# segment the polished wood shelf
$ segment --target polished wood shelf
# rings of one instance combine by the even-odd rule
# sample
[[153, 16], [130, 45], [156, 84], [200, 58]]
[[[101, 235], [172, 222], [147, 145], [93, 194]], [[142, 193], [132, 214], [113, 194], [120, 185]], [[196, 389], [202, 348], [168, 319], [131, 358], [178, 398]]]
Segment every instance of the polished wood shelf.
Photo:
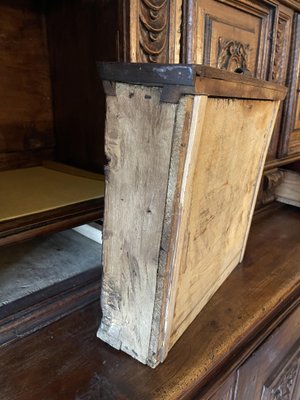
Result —
[[31, 400], [46, 398], [53, 400], [81, 398], [122, 399], [188, 399], [197, 394], [209, 391], [215, 384], [219, 385], [233, 369], [240, 365], [285, 317], [298, 305], [300, 289], [300, 273], [299, 269], [300, 251], [300, 210], [290, 206], [283, 206], [274, 213], [261, 215], [252, 227], [244, 261], [230, 276], [170, 352], [167, 360], [154, 370], [137, 362], [121, 352], [114, 350], [95, 337], [99, 321], [99, 303], [97, 302], [21, 340], [0, 348], [0, 399]]

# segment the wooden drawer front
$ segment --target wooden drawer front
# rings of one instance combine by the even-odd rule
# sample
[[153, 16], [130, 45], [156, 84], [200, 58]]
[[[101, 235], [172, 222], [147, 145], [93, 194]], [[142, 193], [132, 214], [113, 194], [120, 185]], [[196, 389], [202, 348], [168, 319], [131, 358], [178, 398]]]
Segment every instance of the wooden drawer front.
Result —
[[300, 308], [298, 308], [260, 347], [257, 352], [250, 357], [238, 371], [238, 382], [235, 400], [300, 400]]
[[260, 78], [267, 78], [267, 69], [266, 64], [270, 54], [269, 34], [273, 31], [273, 20], [275, 9], [263, 2], [249, 4], [248, 2], [241, 1], [238, 3], [233, 0], [219, 1], [198, 0], [188, 11], [189, 15], [189, 22], [186, 36], [190, 38], [191, 44], [186, 44], [188, 48], [186, 56], [188, 62], [202, 63], [226, 70], [233, 71], [237, 68], [240, 67], [249, 69], [254, 76]]

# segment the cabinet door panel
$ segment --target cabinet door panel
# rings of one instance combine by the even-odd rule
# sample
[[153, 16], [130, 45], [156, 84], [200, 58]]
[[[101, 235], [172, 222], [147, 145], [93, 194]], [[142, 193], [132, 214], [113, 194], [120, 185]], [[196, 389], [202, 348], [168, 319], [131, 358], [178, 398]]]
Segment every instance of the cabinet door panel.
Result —
[[242, 366], [239, 370], [239, 375], [237, 393], [235, 400], [299, 400], [300, 396], [300, 306], [298, 309], [292, 313], [288, 319], [284, 321], [281, 325], [259, 348]]
[[[279, 14], [277, 23], [276, 32], [274, 39], [274, 46], [271, 59], [269, 79], [275, 82], [285, 85], [286, 83], [288, 62], [290, 49], [293, 14], [292, 10], [280, 4], [278, 7]], [[267, 161], [277, 158], [279, 140], [281, 129], [282, 116], [283, 108], [283, 104], [281, 104], [274, 130], [268, 153]]]
[[259, 2], [249, 2], [245, 0], [237, 2], [233, 0], [214, 1], [200, 0], [196, 2], [190, 2], [185, 20], [189, 22], [184, 25], [186, 42], [185, 44], [187, 49], [185, 54], [186, 62], [198, 63], [202, 63], [226, 70], [233, 71], [239, 67], [246, 68], [252, 72], [253, 76], [260, 78], [267, 78], [267, 64], [270, 54], [270, 33], [273, 35], [275, 11], [275, 7], [263, 1]]
[[296, 14], [294, 20], [294, 27], [292, 37], [292, 51], [290, 61], [290, 67], [288, 83], [289, 91], [284, 111], [283, 132], [279, 154], [280, 157], [300, 153], [300, 14]]

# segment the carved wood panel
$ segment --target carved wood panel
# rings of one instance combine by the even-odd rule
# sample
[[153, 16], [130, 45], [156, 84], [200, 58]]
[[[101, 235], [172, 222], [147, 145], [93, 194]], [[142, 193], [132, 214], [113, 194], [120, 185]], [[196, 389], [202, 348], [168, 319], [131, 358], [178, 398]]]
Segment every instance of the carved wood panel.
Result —
[[289, 91], [284, 110], [283, 127], [283, 131], [280, 149], [279, 152], [279, 157], [294, 154], [300, 152], [300, 90], [299, 86], [300, 84], [300, 14], [296, 14], [294, 18], [294, 27], [292, 35], [292, 52], [290, 60], [290, 69], [288, 77], [288, 81]]
[[291, 350], [279, 370], [275, 370], [268, 379], [264, 385], [261, 400], [298, 400], [300, 397], [300, 389], [299, 385], [300, 383], [300, 340], [296, 344]]
[[235, 400], [253, 399], [257, 400], [300, 400], [300, 341], [299, 337], [300, 327], [300, 307], [298, 307], [239, 369], [239, 376]]
[[[292, 10], [280, 4], [278, 7], [278, 15], [276, 27], [276, 35], [274, 36], [272, 54], [270, 68], [269, 79], [278, 83], [285, 85], [286, 81], [289, 57], [291, 37], [293, 14]], [[281, 105], [280, 111], [279, 111], [271, 143], [269, 148], [267, 160], [271, 160], [277, 158], [278, 147], [281, 128], [283, 105]]]
[[[244, 0], [237, 1], [233, 0], [200, 0], [196, 2], [188, 0], [184, 11], [183, 36], [183, 45], [186, 49], [184, 53], [184, 62], [193, 63], [204, 63], [222, 69], [233, 71], [237, 68], [245, 68], [251, 71], [252, 75], [261, 78], [267, 78], [271, 54], [271, 38], [275, 31], [275, 24], [276, 7], [267, 1], [251, 2]], [[278, 69], [275, 73], [280, 74], [282, 70]], [[276, 58], [276, 63], [281, 61]]]
[[130, 62], [179, 63], [180, 41], [180, 34], [181, 16], [182, 0], [130, 0]]

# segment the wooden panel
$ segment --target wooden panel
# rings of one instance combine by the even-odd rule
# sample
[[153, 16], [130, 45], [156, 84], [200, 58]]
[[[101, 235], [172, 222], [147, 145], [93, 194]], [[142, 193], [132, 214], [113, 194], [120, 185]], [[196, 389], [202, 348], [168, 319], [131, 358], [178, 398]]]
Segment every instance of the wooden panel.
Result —
[[189, 5], [185, 17], [185, 23], [184, 27], [185, 33], [185, 62], [192, 63], [204, 63], [215, 67], [232, 71], [239, 67], [245, 68], [251, 71], [252, 75], [260, 78], [267, 78], [267, 65], [270, 55], [270, 42], [269, 33], [273, 32], [273, 21], [275, 8], [267, 2], [254, 2], [250, 5], [247, 1], [211, 1], [201, 0], [196, 2], [188, 2]]
[[102, 87], [97, 80], [96, 61], [117, 61], [121, 55], [121, 49], [119, 49], [118, 26], [118, 1], [94, 0], [89, 1], [81, 0], [68, 1], [64, 0], [48, 0], [47, 5], [47, 22], [50, 62], [53, 87], [55, 125], [57, 145], [56, 154], [58, 161], [98, 172], [103, 172], [105, 163], [104, 148], [105, 99]]
[[236, 400], [252, 399], [271, 400], [281, 399], [292, 400], [298, 400], [300, 397], [300, 342], [299, 338], [300, 326], [300, 307], [275, 331], [275, 332], [243, 366], [239, 370], [239, 379]]
[[290, 61], [290, 68], [288, 80], [289, 91], [284, 110], [283, 127], [283, 133], [280, 147], [279, 156], [281, 157], [298, 153], [300, 152], [300, 14], [295, 14], [293, 31], [292, 36], [292, 45]]
[[[291, 38], [293, 15], [293, 11], [282, 5], [278, 5], [278, 16], [275, 40], [273, 46], [272, 56], [270, 68], [270, 74], [269, 79], [282, 84], [286, 84], [287, 76], [287, 70], [290, 50]], [[281, 127], [283, 108], [283, 104], [281, 104], [268, 152], [267, 160], [275, 159], [277, 157], [279, 141], [279, 137], [281, 132]]]
[[242, 258], [250, 222], [259, 181], [275, 118], [278, 105], [271, 102], [213, 99], [208, 99], [203, 122], [203, 112], [196, 117], [196, 134], [186, 178], [186, 186], [182, 188], [182, 214], [177, 234], [173, 282], [176, 295], [170, 342], [171, 347]]
[[161, 233], [163, 222], [174, 124], [177, 104], [160, 103], [160, 89], [118, 84], [116, 90], [116, 96], [107, 96], [106, 153], [110, 161], [106, 183], [103, 254], [102, 309], [103, 315], [98, 335], [113, 346], [123, 350], [145, 363], [147, 362], [155, 297], [157, 276], [160, 251]]
[[[13, 164], [18, 167], [30, 164], [38, 164], [41, 157], [51, 158], [52, 154], [51, 150], [54, 145], [53, 128], [52, 103], [46, 40], [42, 4], [32, 0], [17, 0], [13, 2], [5, 1], [0, 1], [0, 17], [1, 21], [0, 36], [0, 100], [1, 104], [0, 113], [0, 169], [10, 168]], [[13, 159], [18, 159], [18, 161], [13, 162]], [[10, 156], [14, 155], [12, 160]]]
[[182, 0], [130, 0], [130, 62], [178, 63], [180, 54], [180, 34], [181, 16]]

